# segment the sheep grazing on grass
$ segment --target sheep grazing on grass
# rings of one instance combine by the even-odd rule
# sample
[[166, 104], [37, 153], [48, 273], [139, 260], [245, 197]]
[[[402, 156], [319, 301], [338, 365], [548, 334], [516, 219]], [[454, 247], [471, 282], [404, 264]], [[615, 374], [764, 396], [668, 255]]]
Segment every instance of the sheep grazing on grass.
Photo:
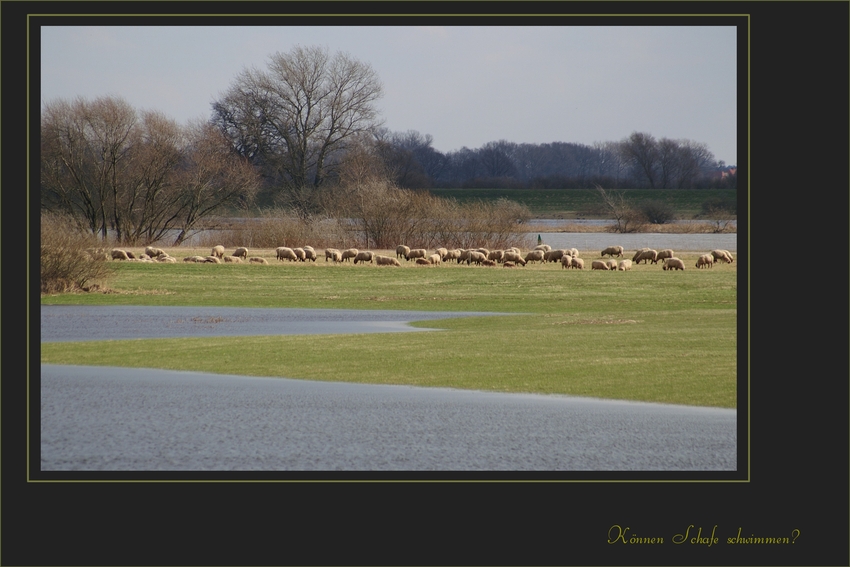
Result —
[[306, 253], [304, 249], [299, 247], [300, 248], [294, 248], [292, 249], [298, 260], [299, 261], [305, 261], [306, 255]]
[[613, 259], [610, 259], [605, 262], [608, 266], [609, 270], [616, 271], [618, 267], [617, 261]]
[[145, 249], [145, 254], [149, 256], [151, 258], [159, 256], [167, 253], [161, 249], [149, 246], [148, 245]]
[[240, 247], [236, 249], [232, 255], [236, 257], [239, 257], [243, 259], [247, 259], [248, 253], [248, 249], [245, 247]]
[[612, 257], [619, 257], [623, 256], [624, 252], [624, 248], [621, 246], [609, 246], [602, 251], [601, 254], [602, 257], [609, 255]]
[[513, 250], [506, 250], [503, 257], [503, 261], [525, 266], [526, 262], [522, 257], [520, 253]]
[[396, 249], [396, 258], [400, 258], [404, 257], [406, 258], [410, 251], [409, 247], [405, 245], [398, 245]]
[[111, 258], [114, 260], [129, 260], [130, 258], [128, 254], [125, 250], [119, 249], [111, 249]]
[[151, 261], [151, 257], [147, 254], [143, 253], [139, 256], [138, 260], [141, 261]]
[[342, 261], [341, 251], [337, 249], [333, 248], [327, 248], [325, 251], [326, 263], [329, 259], [336, 263]]
[[317, 254], [313, 248], [309, 246], [304, 246], [303, 249], [305, 256], [304, 261], [311, 261], [315, 262], [317, 259]]
[[544, 262], [544, 257], [545, 251], [538, 249], [536, 249], [531, 251], [526, 255], [524, 259], [526, 263], [529, 262]]
[[226, 263], [240, 263], [242, 262], [241, 258], [232, 256], [225, 256], [222, 260]]
[[515, 268], [516, 265], [512, 262], [508, 261], [506, 261], [502, 264], [504, 268]]
[[166, 255], [161, 255], [157, 257], [157, 261], [159, 262], [166, 263], [175, 263], [177, 262], [176, 258]]
[[424, 249], [411, 249], [406, 255], [405, 257], [408, 261], [412, 259], [422, 258], [426, 258], [428, 252]]
[[561, 257], [560, 262], [562, 266], [562, 269], [566, 269], [571, 267], [571, 265], [573, 257], [570, 255], [565, 255]]
[[443, 259], [444, 262], [453, 260], [457, 261], [461, 254], [461, 249], [451, 249], [453, 250], [448, 250]]
[[557, 262], [561, 260], [567, 252], [565, 249], [555, 249], [545, 252], [544, 257], [544, 262]]
[[730, 263], [735, 262], [730, 252], [726, 250], [714, 250], [710, 253], [716, 261], [722, 261], [726, 263]]
[[205, 264], [206, 263], [214, 263], [219, 264], [223, 261], [216, 256], [209, 256], [204, 259]]
[[493, 261], [498, 262], [502, 262], [504, 257], [504, 250], [493, 250], [487, 255], [487, 259]]
[[584, 267], [584, 260], [578, 257], [572, 257], [571, 264], [570, 268], [575, 269], [583, 269]]
[[220, 245], [217, 245], [212, 248], [211, 252], [211, 256], [214, 256], [218, 258], [223, 258], [224, 254], [225, 254], [225, 250], [224, 246]]
[[707, 267], [709, 268], [713, 267], [714, 257], [710, 254], [703, 254], [698, 257], [695, 267], [698, 268], [703, 268]]
[[608, 264], [604, 261], [598, 260], [596, 260], [592, 262], [591, 269], [594, 270], [609, 270], [609, 268]]
[[674, 251], [670, 249], [665, 249], [658, 252], [656, 259], [651, 262], [655, 265], [658, 261], [675, 257]]
[[427, 259], [429, 260], [429, 262], [435, 265], [441, 264], [442, 260], [441, 255], [438, 253], [434, 253], [436, 254], [429, 255]]
[[448, 254], [448, 249], [447, 249], [443, 247], [435, 249], [435, 254], [439, 254], [441, 262], [446, 260], [445, 259]]
[[414, 262], [418, 265], [428, 266], [432, 266], [431, 262], [424, 258], [416, 258]]
[[457, 263], [459, 264], [463, 262], [467, 262], [467, 261], [472, 250], [462, 249], [460, 249], [460, 253], [458, 257], [457, 258]]
[[487, 260], [486, 255], [476, 250], [473, 250], [469, 252], [467, 260], [467, 265], [474, 263], [477, 265], [481, 265], [482, 263]]
[[288, 247], [279, 247], [275, 249], [276, 257], [279, 261], [287, 260], [290, 261], [297, 261], [298, 257], [292, 249]]
[[268, 261], [264, 258], [260, 257], [254, 257], [250, 258], [249, 263], [267, 265]]
[[355, 257], [353, 262], [354, 264], [366, 262], [373, 263], [373, 258], [374, 254], [369, 251], [359, 251]]
[[620, 261], [617, 267], [618, 272], [619, 271], [628, 271], [631, 269], [632, 265], [632, 261], [627, 259], [625, 259]]
[[657, 251], [650, 249], [641, 249], [636, 252], [632, 259], [633, 263], [639, 264], [642, 260], [645, 264], [649, 262], [656, 263], [657, 261]]
[[136, 258], [135, 254], [131, 251], [127, 250], [126, 253], [129, 259], [133, 260], [137, 259]]
[[341, 261], [349, 260], [356, 257], [359, 252], [359, 250], [355, 248], [345, 249], [341, 254]]
[[551, 246], [547, 244], [539, 244], [532, 250], [540, 250], [544, 252], [548, 252], [552, 250]]
[[681, 259], [673, 257], [675, 258], [670, 258], [665, 260], [663, 264], [663, 270], [684, 270], [685, 268], [684, 263]]
[[375, 265], [382, 266], [401, 266], [401, 265], [397, 258], [387, 256], [379, 255], [374, 255]]
[[183, 259], [184, 262], [201, 263], [205, 262], [205, 257], [196, 255], [192, 256], [188, 256]]

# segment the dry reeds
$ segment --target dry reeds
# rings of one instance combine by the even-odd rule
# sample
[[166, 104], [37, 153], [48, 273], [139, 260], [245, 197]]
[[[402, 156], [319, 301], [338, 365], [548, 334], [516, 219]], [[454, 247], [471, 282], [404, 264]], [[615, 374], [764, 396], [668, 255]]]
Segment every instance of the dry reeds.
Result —
[[101, 243], [96, 236], [83, 230], [68, 216], [56, 213], [42, 212], [40, 231], [40, 286], [42, 294], [84, 290], [85, 291], [100, 287], [112, 273], [108, 258], [109, 250], [99, 247]]

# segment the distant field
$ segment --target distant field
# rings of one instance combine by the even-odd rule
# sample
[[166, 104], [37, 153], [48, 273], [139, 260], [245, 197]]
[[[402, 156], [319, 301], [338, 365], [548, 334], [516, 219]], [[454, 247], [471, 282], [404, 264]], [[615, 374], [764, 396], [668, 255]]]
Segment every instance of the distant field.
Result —
[[[438, 197], [453, 198], [462, 203], [482, 199], [488, 200], [505, 198], [525, 204], [537, 218], [573, 218], [582, 217], [593, 218], [592, 211], [599, 203], [599, 198], [595, 190], [587, 189], [535, 190], [513, 189], [430, 189], [431, 193]], [[647, 201], [662, 201], [670, 204], [680, 218], [687, 219], [692, 218], [701, 212], [703, 203], [710, 199], [718, 198], [726, 200], [735, 200], [738, 192], [732, 189], [688, 190], [668, 190], [628, 189], [623, 191], [627, 200], [636, 204]]]

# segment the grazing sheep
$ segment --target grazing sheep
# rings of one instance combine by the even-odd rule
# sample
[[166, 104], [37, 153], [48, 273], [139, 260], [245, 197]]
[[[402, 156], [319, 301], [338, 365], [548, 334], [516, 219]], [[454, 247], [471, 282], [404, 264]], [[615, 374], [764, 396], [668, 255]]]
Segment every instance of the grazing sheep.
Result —
[[655, 265], [659, 259], [660, 260], [671, 258], [675, 256], [674, 251], [670, 249], [665, 249], [658, 252], [656, 259], [651, 262]]
[[111, 249], [111, 258], [114, 260], [128, 260], [131, 258], [126, 251], [121, 249]]
[[503, 257], [503, 261], [510, 262], [524, 266], [526, 265], [526, 261], [522, 257], [520, 253], [513, 250], [506, 250]]
[[470, 252], [472, 252], [472, 250], [462, 249], [460, 249], [460, 253], [457, 259], [457, 263], [459, 264], [468, 260]]
[[633, 263], [639, 264], [642, 260], [645, 263], [652, 261], [652, 263], [657, 263], [657, 251], [650, 249], [642, 249], [637, 251], [635, 255], [632, 259]]
[[544, 253], [547, 252], [551, 251], [551, 246], [547, 244], [540, 244], [533, 249], [534, 251], [539, 250], [543, 251]]
[[684, 270], [685, 268], [684, 263], [681, 259], [673, 257], [675, 258], [670, 258], [665, 260], [663, 264], [663, 270]]
[[406, 257], [409, 252], [410, 252], [410, 248], [408, 246], [402, 245], [398, 245], [396, 249], [396, 258]]
[[245, 247], [238, 247], [231, 256], [240, 257], [243, 259], [247, 259], [248, 253], [248, 249]]
[[448, 249], [441, 247], [442, 248], [438, 248], [435, 250], [435, 254], [439, 254], [441, 262], [445, 260], [445, 259], [448, 254]]
[[151, 257], [147, 254], [145, 253], [141, 253], [138, 259], [141, 261], [151, 261]]
[[222, 263], [222, 259], [221, 261], [217, 256], [209, 256], [204, 259], [204, 263], [214, 263], [218, 264]]
[[175, 263], [177, 262], [176, 258], [169, 256], [165, 255], [161, 255], [157, 257], [157, 261], [159, 262], [166, 263]]
[[575, 269], [583, 269], [584, 267], [584, 260], [578, 257], [572, 257], [571, 264], [570, 268]]
[[531, 251], [525, 256], [524, 260], [527, 262], [543, 262], [545, 251], [538, 249], [536, 249]]
[[[202, 256], [193, 255], [195, 256], [188, 256], [183, 259], [184, 262], [202, 263], [205, 262], [206, 258]], [[226, 257], [229, 258], [231, 257]]]
[[258, 257], [254, 257], [250, 258], [249, 263], [260, 264], [268, 265], [268, 261], [264, 258]]
[[480, 248], [476, 249], [476, 251], [484, 255], [486, 260], [486, 258], [490, 252], [490, 250], [485, 248]]
[[442, 259], [441, 260], [441, 256], [438, 252], [429, 256], [428, 257], [429, 262], [435, 265], [437, 265], [441, 263]]
[[359, 250], [355, 248], [350, 248], [342, 251], [341, 256], [341, 261], [349, 260], [356, 257], [359, 252]]
[[135, 254], [131, 251], [127, 250], [126, 253], [129, 259], [131, 259], [135, 260], [136, 258]]
[[326, 263], [329, 259], [335, 262], [342, 262], [342, 254], [340, 250], [333, 248], [329, 248], [325, 250]]
[[502, 262], [504, 257], [504, 250], [494, 250], [487, 255], [487, 259], [493, 261], [498, 262]]
[[148, 245], [145, 249], [145, 254], [152, 258], [166, 253], [161, 249], [152, 247]]
[[730, 263], [735, 262], [730, 252], [726, 250], [714, 250], [710, 253], [716, 261], [722, 261], [726, 263]]
[[373, 258], [374, 254], [369, 251], [359, 251], [355, 257], [353, 262], [356, 264], [359, 262], [366, 262], [373, 263]]
[[596, 260], [592, 262], [591, 267], [592, 270], [609, 270], [609, 268], [608, 264], [604, 261], [598, 260]]
[[276, 254], [276, 258], [280, 261], [286, 260], [291, 261], [297, 261], [298, 259], [293, 249], [286, 247], [279, 247], [275, 249]]
[[487, 260], [486, 255], [476, 250], [472, 250], [474, 251], [470, 251], [467, 260], [467, 266], [474, 262], [477, 265], [481, 265], [481, 263]]
[[503, 263], [503, 267], [506, 268], [514, 268], [515, 266], [514, 262], [506, 261], [504, 262]]
[[240, 263], [242, 262], [241, 258], [232, 256], [225, 256], [222, 260], [226, 263]]
[[699, 256], [695, 266], [697, 268], [702, 268], [706, 267], [710, 268], [713, 267], [714, 257], [710, 254], [704, 254]]
[[547, 251], [544, 255], [544, 260], [547, 262], [557, 262], [561, 260], [567, 252], [565, 249], [552, 249], [554, 250]]
[[453, 250], [448, 250], [443, 259], [444, 262], [454, 260], [458, 260], [461, 254], [461, 249], [451, 249]]
[[608, 266], [609, 270], [616, 271], [618, 267], [617, 261], [613, 259], [610, 259], [605, 262]]
[[299, 261], [305, 261], [306, 255], [306, 253], [304, 249], [299, 247], [300, 248], [294, 248], [292, 249], [298, 260]]
[[375, 255], [374, 257], [376, 265], [381, 266], [401, 266], [401, 265], [397, 258], [387, 256], [379, 255]]
[[424, 249], [411, 249], [405, 257], [408, 261], [412, 259], [421, 258], [426, 258], [428, 252]]
[[431, 262], [424, 258], [416, 258], [415, 262], [417, 265], [432, 266]]
[[602, 251], [601, 256], [603, 257], [609, 255], [612, 257], [619, 257], [623, 256], [624, 252], [624, 248], [621, 246], [610, 246]]
[[308, 246], [303, 246], [303, 250], [305, 254], [305, 258], [304, 261], [311, 261], [315, 262], [317, 259], [317, 255], [315, 251], [312, 247]]
[[624, 259], [619, 262], [617, 269], [619, 271], [628, 271], [631, 269], [632, 265], [632, 261], [627, 259]]
[[216, 257], [221, 258], [224, 256], [225, 250], [224, 246], [220, 245], [217, 245], [212, 248], [211, 255]]
[[560, 260], [561, 266], [562, 264], [562, 269], [565, 269], [570, 268], [572, 260], [572, 256], [567, 254], [568, 255], [563, 255]]

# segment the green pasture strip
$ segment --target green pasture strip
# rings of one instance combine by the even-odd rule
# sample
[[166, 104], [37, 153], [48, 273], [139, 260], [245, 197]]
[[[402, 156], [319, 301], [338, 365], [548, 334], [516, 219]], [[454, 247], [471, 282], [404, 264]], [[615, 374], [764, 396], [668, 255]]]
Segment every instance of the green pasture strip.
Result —
[[276, 336], [129, 340], [42, 344], [42, 363], [156, 368], [230, 374], [378, 384], [396, 384], [506, 392], [554, 394], [717, 407], [736, 407], [736, 311], [695, 309], [648, 311], [617, 309], [593, 314], [561, 311], [528, 315], [477, 317], [419, 322], [415, 325], [443, 331], [377, 334]]
[[584, 270], [563, 270], [558, 263], [528, 265], [523, 268], [481, 267], [451, 264], [434, 267], [419, 267], [409, 264], [400, 268], [324, 263], [281, 263], [271, 260], [271, 265], [177, 263], [171, 264], [116, 262], [116, 274], [108, 285], [115, 293], [69, 293], [41, 297], [42, 304], [264, 307], [379, 309], [437, 311], [491, 311], [515, 313], [572, 311], [605, 313], [612, 309], [665, 310], [730, 308], [736, 305], [737, 263], [699, 270], [693, 267], [698, 254], [682, 254], [687, 267], [684, 272], [664, 272], [660, 265], [642, 264], [625, 273], [589, 270], [590, 258], [585, 259], [587, 266]]

